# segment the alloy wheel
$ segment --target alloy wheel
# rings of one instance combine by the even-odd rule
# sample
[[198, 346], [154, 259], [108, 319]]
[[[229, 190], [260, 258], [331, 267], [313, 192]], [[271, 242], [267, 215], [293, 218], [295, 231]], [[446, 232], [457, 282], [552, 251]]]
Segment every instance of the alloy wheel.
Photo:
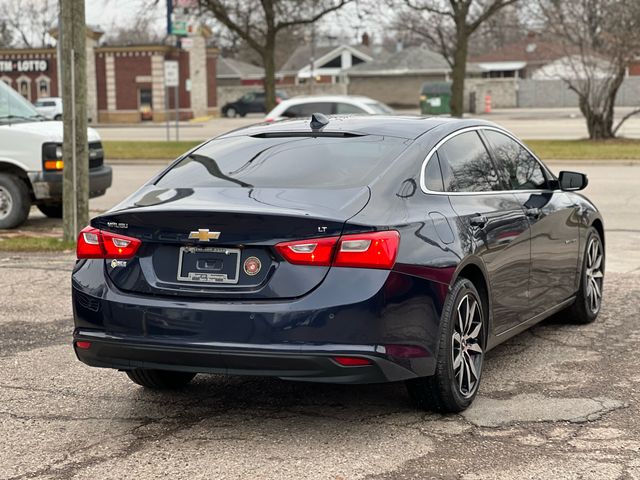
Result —
[[481, 309], [475, 297], [468, 293], [459, 302], [457, 308], [457, 318], [454, 324], [454, 331], [452, 337], [452, 356], [454, 375], [459, 392], [463, 397], [468, 398], [474, 394], [479, 383], [483, 357], [482, 336], [482, 327], [483, 323]]
[[586, 297], [587, 305], [591, 312], [595, 314], [599, 311], [602, 297], [603, 273], [603, 252], [601, 244], [598, 238], [592, 237], [588, 244], [586, 264]]
[[0, 185], [0, 220], [6, 218], [10, 213], [12, 209], [13, 202], [12, 197], [8, 190]]

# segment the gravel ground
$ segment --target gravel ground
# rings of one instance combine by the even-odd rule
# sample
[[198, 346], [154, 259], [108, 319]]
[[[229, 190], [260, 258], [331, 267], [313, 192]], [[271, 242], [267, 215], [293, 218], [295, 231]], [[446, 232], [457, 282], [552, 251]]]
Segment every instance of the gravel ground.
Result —
[[116, 371], [89, 368], [75, 360], [69, 341], [72, 327], [69, 276], [72, 257], [4, 254], [0, 259], [0, 290], [2, 294], [0, 322], [0, 478], [12, 479], [29, 478], [213, 478], [308, 479], [547, 478], [640, 479], [640, 358], [637, 354], [640, 274], [607, 273], [604, 308], [598, 321], [589, 326], [570, 326], [548, 321], [494, 349], [488, 356], [480, 394], [472, 408], [462, 415], [441, 416], [414, 410], [401, 384], [350, 386], [301, 384], [261, 378], [233, 378], [199, 375], [193, 385], [181, 393], [162, 394], [147, 392]]

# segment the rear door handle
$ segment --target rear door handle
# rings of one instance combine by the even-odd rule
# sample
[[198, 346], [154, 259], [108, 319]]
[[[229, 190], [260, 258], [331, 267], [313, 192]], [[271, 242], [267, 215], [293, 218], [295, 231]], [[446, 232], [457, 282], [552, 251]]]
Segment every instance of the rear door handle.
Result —
[[535, 219], [539, 218], [542, 212], [541, 211], [539, 208], [527, 208], [526, 210], [525, 208], [525, 213], [528, 217], [535, 218]]
[[486, 216], [480, 214], [476, 214], [470, 218], [470, 224], [477, 227], [482, 228], [485, 226], [488, 220]]

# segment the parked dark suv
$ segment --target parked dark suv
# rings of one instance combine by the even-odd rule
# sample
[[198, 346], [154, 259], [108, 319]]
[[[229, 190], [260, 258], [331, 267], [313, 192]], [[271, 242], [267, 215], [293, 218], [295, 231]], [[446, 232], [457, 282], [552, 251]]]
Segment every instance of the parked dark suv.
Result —
[[[266, 113], [265, 98], [265, 93], [262, 91], [255, 91], [253, 92], [248, 92], [236, 101], [225, 104], [222, 109], [222, 114], [227, 117], [232, 118], [238, 116], [244, 117], [248, 113]], [[288, 95], [283, 91], [277, 89], [276, 94], [276, 102], [279, 103], [283, 100], [287, 99]]]

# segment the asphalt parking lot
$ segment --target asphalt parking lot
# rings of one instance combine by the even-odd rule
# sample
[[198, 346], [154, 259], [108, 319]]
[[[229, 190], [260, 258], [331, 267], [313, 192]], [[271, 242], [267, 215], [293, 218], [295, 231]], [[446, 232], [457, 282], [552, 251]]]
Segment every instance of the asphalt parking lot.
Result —
[[[597, 322], [587, 326], [564, 325], [561, 321], [545, 322], [488, 353], [480, 394], [472, 408], [461, 415], [440, 416], [415, 410], [401, 384], [346, 386], [302, 384], [262, 378], [232, 378], [200, 375], [186, 391], [166, 394], [147, 392], [129, 382], [123, 373], [89, 368], [76, 361], [69, 342], [72, 328], [69, 275], [74, 256], [0, 253], [0, 478], [91, 478], [342, 479], [540, 479], [640, 479], [640, 330], [640, 163], [551, 164], [552, 170], [575, 169], [587, 172], [591, 181], [586, 193], [603, 210], [607, 231], [607, 270], [603, 309]], [[94, 212], [106, 209], [151, 176], [161, 165], [116, 165], [116, 188], [90, 204]], [[56, 224], [35, 213], [25, 228], [46, 232]]]

